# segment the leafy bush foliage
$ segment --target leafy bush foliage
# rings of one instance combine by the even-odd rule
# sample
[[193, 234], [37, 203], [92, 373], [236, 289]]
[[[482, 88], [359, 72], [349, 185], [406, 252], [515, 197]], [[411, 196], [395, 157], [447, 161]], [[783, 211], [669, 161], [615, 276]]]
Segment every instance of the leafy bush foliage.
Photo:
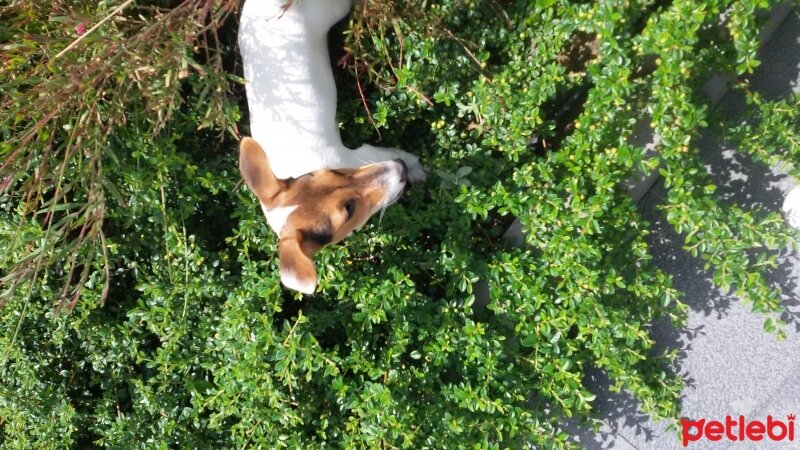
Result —
[[[691, 143], [710, 115], [699, 86], [714, 71], [734, 72], [754, 111], [749, 121], [719, 129], [761, 162], [783, 162], [797, 176], [798, 99], [768, 100], [747, 89], [747, 75], [757, 67], [757, 12], [771, 6], [766, 0], [659, 1], [366, 1], [358, 4], [342, 38], [334, 36], [342, 132], [347, 142], [377, 141], [416, 152], [433, 171], [429, 179], [347, 241], [318, 253], [319, 292], [305, 297], [283, 290], [278, 281], [274, 237], [236, 171], [236, 124], [246, 109], [235, 57], [236, 1], [133, 2], [0, 2], [1, 85], [0, 143], [0, 273], [4, 290], [0, 332], [0, 443], [7, 448], [121, 447], [126, 448], [521, 448], [570, 448], [561, 425], [565, 417], [591, 418], [594, 395], [584, 383], [587, 368], [602, 369], [656, 418], [676, 418], [682, 380], [669, 369], [676, 352], [656, 348], [648, 330], [655, 320], [670, 320], [680, 327], [685, 310], [667, 275], [654, 268], [644, 239], [649, 229], [620, 185], [638, 170], [660, 169], [670, 192], [664, 211], [692, 253], [705, 260], [718, 286], [729, 287], [767, 317], [765, 327], [781, 333], [779, 296], [764, 279], [775, 262], [773, 251], [794, 242], [779, 216], [719, 202]], [[648, 120], [659, 137], [660, 162], [629, 141], [638, 120]], [[501, 235], [516, 216], [527, 234], [527, 248], [507, 248]], [[488, 287], [489, 303], [475, 300], [482, 281]]]

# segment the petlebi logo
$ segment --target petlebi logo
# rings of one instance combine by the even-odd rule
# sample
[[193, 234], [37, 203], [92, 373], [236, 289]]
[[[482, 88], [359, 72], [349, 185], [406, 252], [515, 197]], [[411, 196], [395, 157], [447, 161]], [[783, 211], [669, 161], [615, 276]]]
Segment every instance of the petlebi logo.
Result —
[[683, 447], [687, 447], [690, 443], [705, 440], [714, 442], [724, 440], [734, 443], [752, 441], [794, 442], [796, 433], [795, 424], [796, 414], [787, 414], [786, 420], [768, 415], [765, 420], [751, 420], [742, 415], [737, 417], [725, 416], [724, 420], [708, 420], [704, 418], [693, 420], [681, 418]]

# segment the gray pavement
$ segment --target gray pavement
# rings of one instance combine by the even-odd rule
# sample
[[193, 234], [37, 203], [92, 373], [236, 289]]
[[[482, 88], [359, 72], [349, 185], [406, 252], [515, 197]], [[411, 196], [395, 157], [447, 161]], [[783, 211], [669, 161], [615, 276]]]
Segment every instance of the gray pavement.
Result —
[[[673, 276], [676, 287], [685, 293], [684, 301], [690, 308], [686, 329], [677, 330], [666, 324], [658, 324], [653, 331], [659, 345], [680, 349], [681, 355], [677, 369], [687, 382], [682, 397], [681, 416], [724, 421], [726, 415], [737, 417], [742, 414], [749, 420], [765, 420], [768, 415], [787, 422], [787, 414], [800, 414], [800, 259], [800, 255], [789, 253], [780, 255], [778, 269], [772, 274], [771, 281], [782, 290], [790, 324], [787, 329], [788, 338], [782, 342], [762, 329], [765, 316], [750, 312], [749, 306], [732, 296], [715, 288], [701, 261], [682, 251], [682, 238], [676, 235], [657, 208], [667, 193], [659, 180], [640, 202], [640, 211], [653, 224], [649, 241], [656, 265]], [[656, 423], [640, 411], [636, 400], [625, 394], [610, 393], [606, 388], [609, 384], [602, 373], [591, 373], [590, 377], [598, 394], [596, 406], [603, 423], [599, 431], [577, 426], [570, 427], [573, 439], [588, 450], [607, 449], [669, 450], [683, 448], [678, 430], [667, 430], [667, 423]], [[725, 201], [745, 207], [760, 206], [772, 211], [779, 211], [785, 194], [794, 186], [794, 181], [775, 168], [766, 167], [711, 137], [705, 136], [697, 140], [707, 169], [720, 189], [715, 193]], [[770, 99], [782, 98], [800, 90], [800, 19], [795, 11], [784, 21], [761, 50], [762, 63], [752, 80], [753, 87]], [[706, 439], [688, 444], [689, 449], [724, 449], [759, 450], [800, 449], [800, 418], [795, 423], [795, 441], [730, 442], [726, 438], [715, 443]], [[730, 92], [724, 96], [718, 106], [732, 121], [742, 112], [743, 100]]]

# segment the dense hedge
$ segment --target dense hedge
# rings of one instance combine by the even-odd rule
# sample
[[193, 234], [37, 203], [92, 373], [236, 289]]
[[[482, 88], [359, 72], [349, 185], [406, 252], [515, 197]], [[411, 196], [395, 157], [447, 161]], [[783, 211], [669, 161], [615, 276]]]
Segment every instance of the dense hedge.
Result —
[[[337, 71], [343, 137], [352, 145], [367, 141], [402, 147], [422, 156], [433, 175], [345, 243], [322, 250], [316, 257], [320, 280], [317, 295], [305, 296], [283, 290], [278, 281], [275, 238], [237, 172], [235, 137], [248, 121], [234, 48], [237, 1], [132, 2], [0, 2], [0, 93], [0, 241], [3, 309], [0, 320], [0, 443], [6, 448], [118, 447], [123, 448], [519, 448], [529, 442], [540, 448], [570, 447], [561, 425], [565, 417], [590, 418], [594, 396], [584, 382], [587, 368], [602, 369], [656, 418], [676, 418], [682, 380], [669, 369], [675, 350], [655, 350], [649, 327], [665, 318], [680, 326], [685, 310], [667, 275], [652, 267], [645, 239], [648, 227], [621, 185], [638, 170], [648, 171], [660, 164], [629, 140], [638, 120], [647, 120], [658, 135], [661, 169], [669, 194], [663, 210], [692, 253], [705, 260], [717, 285], [730, 288], [766, 316], [765, 328], [781, 333], [779, 294], [765, 281], [776, 250], [794, 242], [778, 215], [718, 202], [691, 141], [709, 120], [708, 103], [699, 88], [711, 72], [731, 72], [753, 107], [748, 121], [714, 126], [761, 162], [782, 162], [797, 176], [799, 98], [765, 99], [747, 88], [747, 76], [756, 66], [756, 36], [767, 1], [509, 1], [365, 2], [333, 36], [333, 59], [345, 65]], [[515, 216], [528, 234], [526, 249], [507, 249], [501, 235]], [[486, 281], [492, 301], [476, 303], [475, 286]]]

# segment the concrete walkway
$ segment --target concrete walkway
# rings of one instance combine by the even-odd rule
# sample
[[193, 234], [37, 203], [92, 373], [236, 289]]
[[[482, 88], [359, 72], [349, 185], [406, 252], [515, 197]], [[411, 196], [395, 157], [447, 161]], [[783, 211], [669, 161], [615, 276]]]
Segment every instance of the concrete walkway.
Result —
[[[687, 382], [682, 398], [682, 416], [694, 419], [725, 420], [726, 415], [766, 421], [768, 414], [786, 423], [788, 414], [800, 415], [800, 270], [800, 254], [783, 254], [771, 281], [783, 291], [789, 321], [788, 340], [781, 342], [762, 328], [765, 316], [750, 312], [749, 306], [714, 287], [701, 261], [682, 251], [683, 241], [671, 228], [657, 208], [667, 193], [659, 181], [640, 202], [640, 211], [654, 226], [649, 242], [657, 266], [674, 277], [675, 287], [683, 291], [690, 310], [687, 327], [679, 331], [667, 325], [657, 325], [655, 332], [658, 344], [682, 350], [678, 369]], [[600, 373], [591, 375], [598, 394], [596, 406], [604, 420], [600, 432], [578, 427], [571, 429], [573, 439], [588, 450], [607, 449], [667, 450], [684, 448], [678, 430], [667, 430], [667, 423], [655, 423], [639, 410], [637, 401], [624, 393], [616, 394], [607, 392], [608, 381]], [[776, 169], [763, 166], [712, 138], [703, 137], [697, 140], [704, 161], [719, 189], [715, 195], [743, 207], [758, 205], [779, 212], [785, 195], [795, 183]], [[754, 88], [770, 99], [784, 98], [794, 92], [800, 92], [800, 20], [796, 10], [784, 21], [761, 51], [762, 64], [751, 81]], [[800, 418], [795, 423], [795, 441], [730, 442], [725, 438], [715, 443], [706, 439], [688, 444], [689, 449], [736, 449], [747, 450], [800, 449]], [[733, 94], [726, 94], [719, 105], [728, 117], [735, 118], [743, 111], [743, 99]]]

